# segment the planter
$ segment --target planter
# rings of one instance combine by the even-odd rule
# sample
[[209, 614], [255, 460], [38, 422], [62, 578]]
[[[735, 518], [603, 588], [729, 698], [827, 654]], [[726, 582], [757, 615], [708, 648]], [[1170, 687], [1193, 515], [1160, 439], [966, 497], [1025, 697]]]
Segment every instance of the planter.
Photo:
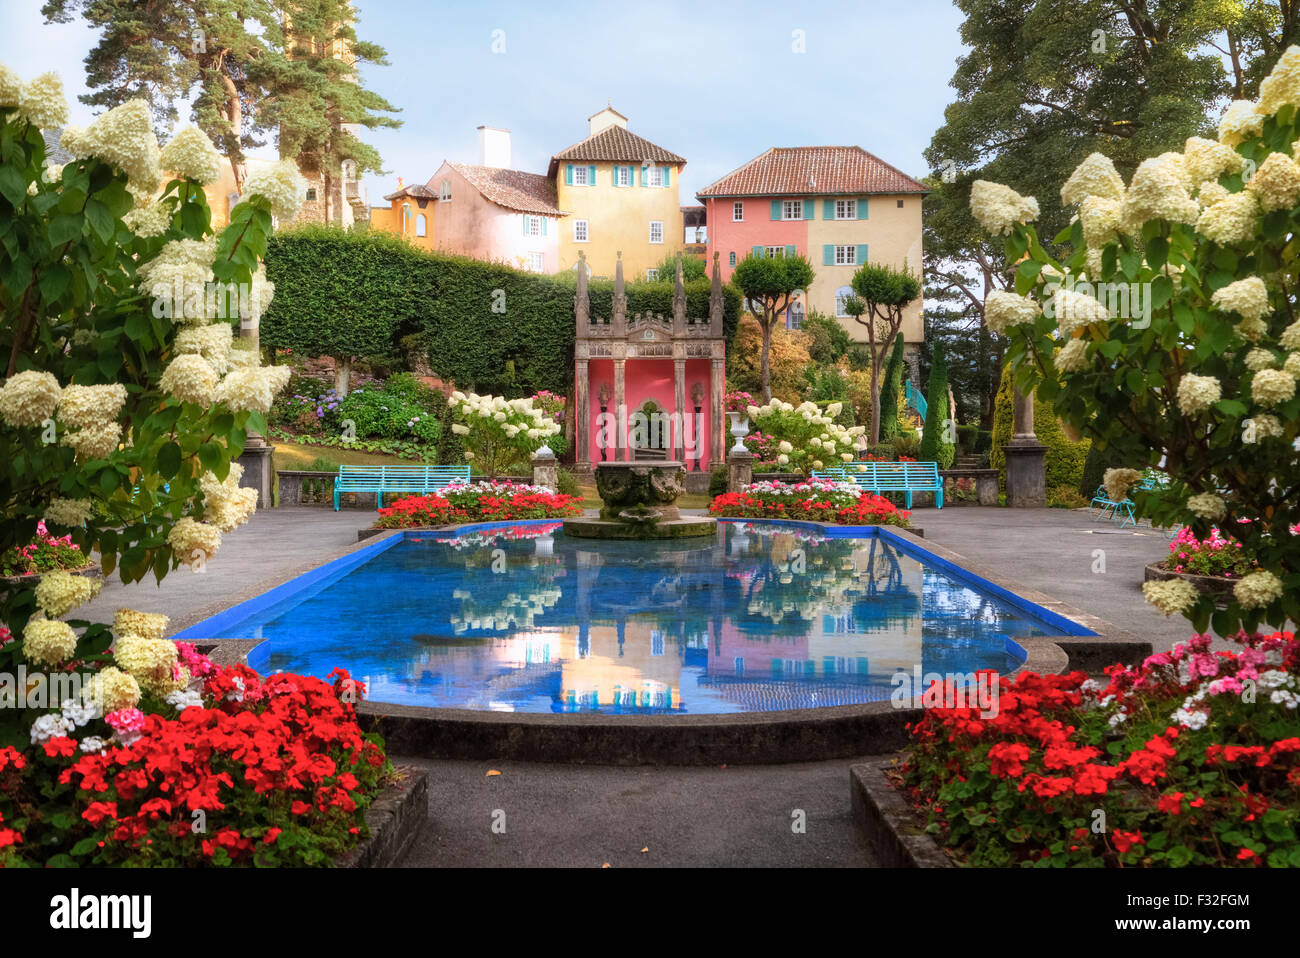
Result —
[[[33, 575], [0, 577], [0, 593], [10, 592], [20, 588], [35, 587], [41, 580], [46, 573], [38, 573]], [[86, 565], [78, 569], [56, 570], [50, 571], [65, 571], [69, 574], [87, 576], [98, 578], [102, 576], [102, 570], [99, 562], [93, 559]]]
[[1226, 599], [1231, 597], [1233, 588], [1240, 578], [1231, 578], [1174, 572], [1164, 567], [1162, 562], [1148, 564], [1145, 568], [1144, 581], [1163, 581], [1178, 579], [1188, 582], [1201, 594]]
[[335, 867], [352, 868], [390, 868], [398, 865], [418, 838], [428, 817], [428, 775], [411, 767], [397, 766], [398, 780], [387, 786], [366, 810], [365, 819], [370, 832], [370, 837], [334, 860]]
[[931, 868], [950, 868], [955, 866], [943, 849], [924, 829], [923, 823], [904, 797], [887, 778], [885, 770], [895, 764], [892, 756], [869, 763], [850, 766], [850, 783], [852, 814], [855, 824], [882, 867]]

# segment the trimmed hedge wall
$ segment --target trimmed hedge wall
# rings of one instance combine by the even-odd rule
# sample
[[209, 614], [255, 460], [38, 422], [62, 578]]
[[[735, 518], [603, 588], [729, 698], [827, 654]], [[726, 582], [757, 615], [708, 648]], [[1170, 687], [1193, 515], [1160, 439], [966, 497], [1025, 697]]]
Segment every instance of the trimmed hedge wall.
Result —
[[[565, 396], [572, 390], [575, 280], [572, 273], [547, 276], [456, 255], [426, 252], [388, 233], [310, 225], [273, 234], [266, 259], [268, 276], [277, 291], [260, 327], [263, 344], [313, 355], [353, 356], [399, 352], [398, 340], [413, 333], [422, 336], [432, 372], [464, 389], [513, 397], [546, 389]], [[628, 283], [628, 315], [649, 310], [672, 317], [672, 282]], [[689, 316], [707, 316], [710, 287], [706, 279], [686, 284]], [[724, 331], [729, 344], [739, 321], [742, 297], [733, 287], [724, 288]], [[613, 281], [589, 283], [592, 315], [607, 317], [612, 307]]]

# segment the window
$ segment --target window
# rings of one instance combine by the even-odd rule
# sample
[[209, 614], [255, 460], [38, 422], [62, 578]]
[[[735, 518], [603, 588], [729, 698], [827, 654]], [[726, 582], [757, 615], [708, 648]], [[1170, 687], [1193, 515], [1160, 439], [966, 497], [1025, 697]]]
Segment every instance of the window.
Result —
[[854, 198], [847, 200], [835, 200], [835, 219], [840, 220], [850, 220], [857, 219], [857, 202]]
[[904, 202], [902, 199], [898, 199], [900, 200], [897, 200], [897, 207], [899, 208], [903, 208], [904, 206]]
[[836, 290], [835, 303], [835, 315], [838, 317], [846, 317], [850, 315], [847, 311], [846, 306], [847, 302], [854, 297], [852, 286], [843, 286]]
[[317, 192], [315, 188], [308, 188], [306, 192], [306, 201], [315, 201], [317, 198]]
[[646, 272], [646, 277], [648, 281], [656, 281], [659, 277], [659, 271], [655, 268], [648, 268]]
[[836, 245], [834, 255], [835, 265], [839, 266], [846, 265], [857, 265], [857, 250], [856, 246], [850, 245]]
[[643, 167], [643, 182], [646, 187], [663, 187], [663, 168], [656, 166]]
[[733, 202], [733, 222], [744, 222], [744, 206], [743, 202]]
[[782, 220], [799, 220], [803, 219], [803, 201], [799, 200], [784, 200], [782, 203]]
[[733, 251], [729, 253], [729, 267], [736, 267], [736, 253]]
[[530, 252], [528, 255], [527, 266], [528, 270], [540, 273], [544, 271], [544, 254], [540, 252]]
[[541, 221], [541, 217], [529, 216], [525, 215], [525, 234], [531, 236], [540, 236], [542, 232]]
[[767, 246], [764, 255], [769, 258], [776, 258], [785, 256], [786, 249], [784, 246]]
[[[798, 299], [790, 304], [786, 312], [786, 325], [787, 329], [796, 330], [801, 329], [805, 316], [805, 307], [802, 299]], [[800, 290], [796, 290], [794, 294], [797, 297], [802, 297], [804, 291]]]
[[632, 185], [632, 180], [631, 167], [619, 166], [614, 167], [615, 186], [628, 187]]
[[661, 656], [665, 654], [665, 632], [658, 630], [651, 630], [651, 656]]
[[589, 171], [587, 165], [573, 167], [573, 184], [577, 186], [585, 186], [590, 185], [588, 178]]
[[650, 221], [649, 226], [649, 242], [653, 244], [663, 244], [663, 221]]
[[441, 185], [440, 196], [440, 201], [450, 201], [452, 198], [451, 186], [449, 180], [444, 180]]
[[422, 214], [417, 214], [416, 219], [416, 233], [417, 237], [425, 237], [427, 233], [426, 215]]
[[574, 242], [588, 242], [588, 221], [584, 219], [574, 221]]

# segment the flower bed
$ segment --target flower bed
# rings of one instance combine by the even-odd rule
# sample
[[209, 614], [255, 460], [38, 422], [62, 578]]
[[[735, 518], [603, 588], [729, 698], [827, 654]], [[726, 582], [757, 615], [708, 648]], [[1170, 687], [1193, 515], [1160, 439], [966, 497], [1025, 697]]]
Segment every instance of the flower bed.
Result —
[[1300, 866], [1300, 685], [1295, 674], [1300, 662], [1300, 644], [1289, 631], [1268, 635], [1238, 636], [1241, 651], [1210, 653], [1210, 637], [1201, 635], [1167, 653], [1152, 655], [1138, 668], [1110, 667], [1106, 686], [1079, 673], [1001, 677], [997, 715], [984, 721], [977, 708], [932, 707], [913, 728], [902, 780], [916, 807], [929, 818], [927, 830], [972, 866]]
[[184, 643], [177, 643], [186, 668], [203, 675], [201, 691], [180, 688], [159, 701], [148, 695], [142, 702], [150, 714], [133, 705], [112, 709], [112, 686], [103, 687], [104, 701], [65, 702], [62, 711], [44, 715], [31, 727], [31, 749], [0, 748], [0, 866], [324, 866], [366, 836], [365, 811], [393, 771], [374, 735], [362, 735], [353, 708], [364, 688], [340, 669], [331, 674], [331, 682], [285, 673], [262, 677], [244, 665], [220, 668]]
[[558, 494], [546, 487], [524, 484], [485, 481], [474, 483], [452, 483], [436, 494], [409, 497], [397, 500], [389, 507], [380, 510], [376, 528], [405, 528], [442, 525], [465, 522], [569, 517], [582, 515], [582, 501], [580, 497]]
[[905, 528], [909, 526], [910, 511], [900, 510], [886, 498], [863, 492], [853, 483], [844, 483], [825, 480], [811, 480], [793, 485], [777, 482], [755, 482], [742, 487], [741, 492], [718, 495], [709, 506], [709, 514], [724, 518], [765, 518], [804, 519], [844, 525], [890, 525]]
[[48, 532], [44, 520], [37, 523], [37, 536], [29, 545], [10, 548], [0, 555], [0, 578], [35, 575], [58, 570], [70, 570], [84, 568], [88, 563], [88, 558], [78, 545], [72, 543], [70, 534], [57, 538]]
[[1170, 554], [1163, 562], [1164, 568], [1174, 573], [1229, 578], [1239, 578], [1257, 569], [1258, 565], [1251, 550], [1246, 549], [1241, 541], [1225, 539], [1216, 527], [1212, 527], [1209, 537], [1199, 540], [1190, 528], [1183, 527], [1169, 545]]

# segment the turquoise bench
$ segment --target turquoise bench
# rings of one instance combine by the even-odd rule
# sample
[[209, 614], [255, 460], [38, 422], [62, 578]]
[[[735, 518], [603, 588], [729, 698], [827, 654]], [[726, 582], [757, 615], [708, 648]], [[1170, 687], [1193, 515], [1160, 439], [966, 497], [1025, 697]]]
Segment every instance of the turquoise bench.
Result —
[[[1134, 513], [1135, 502], [1127, 497], [1118, 501], [1112, 500], [1103, 485], [1098, 487], [1089, 505], [1090, 516], [1095, 522], [1110, 513], [1111, 522], [1118, 522], [1121, 529], [1130, 524], [1137, 525]], [[1159, 491], [1168, 487], [1170, 481], [1166, 475], [1148, 467], [1134, 488], [1146, 491]]]
[[813, 478], [855, 482], [859, 488], [877, 495], [889, 492], [904, 492], [906, 508], [911, 509], [913, 492], [931, 492], [935, 494], [936, 507], [942, 509], [944, 485], [936, 462], [901, 463], [887, 462], [858, 462], [848, 464], [843, 468], [813, 471]]
[[378, 508], [383, 508], [383, 498], [386, 493], [425, 494], [439, 490], [454, 482], [468, 482], [470, 478], [470, 465], [425, 465], [395, 466], [341, 465], [334, 486], [333, 503], [335, 511], [339, 511], [341, 493], [374, 492], [378, 497]]

